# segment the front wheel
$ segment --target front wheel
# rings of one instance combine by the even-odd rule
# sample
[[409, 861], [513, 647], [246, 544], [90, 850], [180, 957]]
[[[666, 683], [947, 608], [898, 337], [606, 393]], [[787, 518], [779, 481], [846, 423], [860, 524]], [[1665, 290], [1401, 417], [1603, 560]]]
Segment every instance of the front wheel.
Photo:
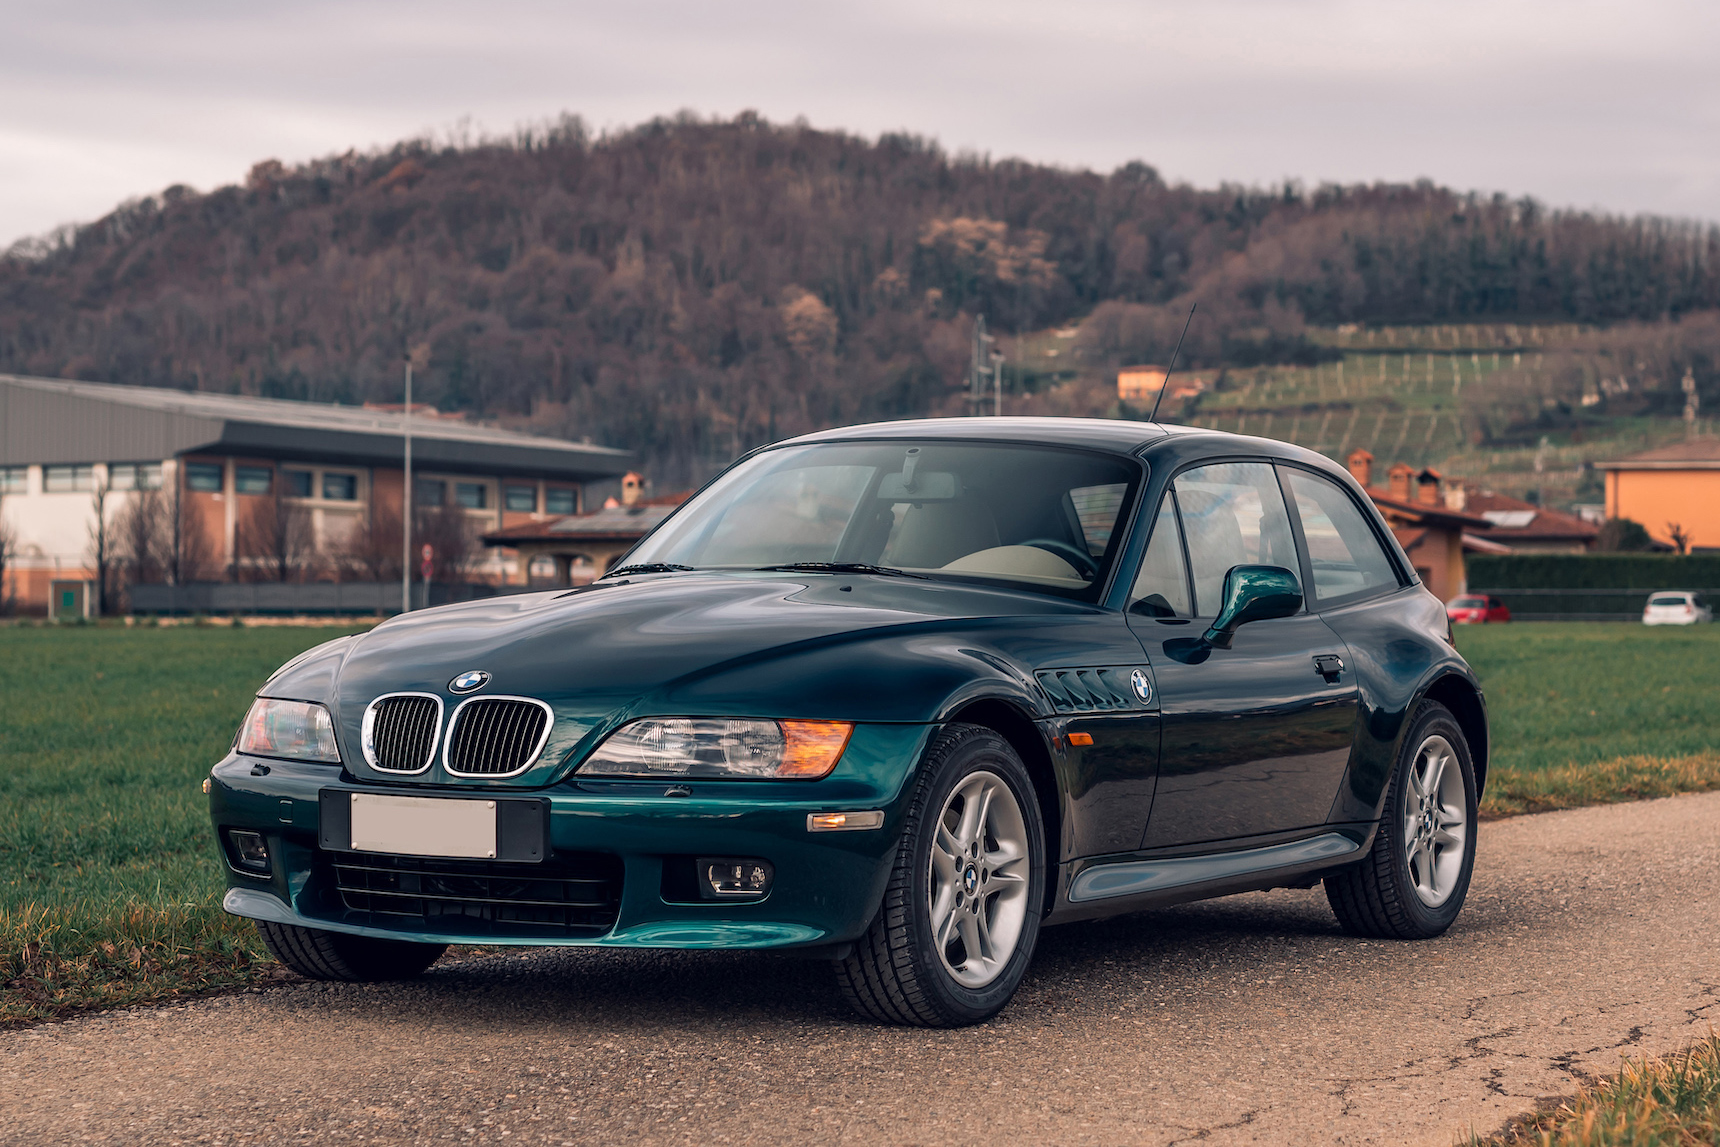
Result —
[[382, 939], [258, 920], [255, 924], [267, 948], [284, 966], [310, 979], [356, 982], [369, 982], [410, 978], [419, 975], [446, 951], [447, 945]]
[[1045, 897], [1045, 833], [1031, 779], [1013, 748], [992, 729], [954, 724], [942, 732], [928, 752], [908, 814], [880, 914], [849, 956], [835, 964], [844, 997], [860, 1014], [883, 1022], [930, 1027], [953, 1027], [984, 1022], [1008, 1003], [1024, 975], [1035, 945]]
[[1382, 938], [1423, 939], [1441, 935], [1460, 914], [1472, 876], [1476, 845], [1477, 787], [1468, 744], [1453, 715], [1442, 705], [1429, 701], [1420, 706], [1404, 741], [1372, 849], [1364, 860], [1323, 880], [1328, 900], [1341, 925], [1351, 934]]

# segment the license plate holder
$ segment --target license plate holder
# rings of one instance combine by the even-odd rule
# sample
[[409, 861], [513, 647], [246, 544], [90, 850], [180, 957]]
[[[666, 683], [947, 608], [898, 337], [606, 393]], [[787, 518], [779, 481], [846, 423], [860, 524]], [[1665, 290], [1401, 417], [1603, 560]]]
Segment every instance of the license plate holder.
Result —
[[428, 797], [333, 790], [320, 791], [319, 840], [324, 850], [445, 858], [526, 862], [541, 862], [547, 854], [547, 804], [540, 799]]

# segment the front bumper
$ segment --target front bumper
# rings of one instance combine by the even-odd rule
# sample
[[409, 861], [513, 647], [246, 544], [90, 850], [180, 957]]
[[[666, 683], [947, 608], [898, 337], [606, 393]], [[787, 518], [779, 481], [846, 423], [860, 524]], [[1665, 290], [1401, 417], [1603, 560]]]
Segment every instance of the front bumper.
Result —
[[[889, 876], [912, 775], [934, 726], [859, 725], [833, 774], [817, 782], [571, 780], [543, 789], [357, 783], [336, 767], [230, 755], [211, 771], [211, 815], [227, 865], [226, 911], [238, 916], [354, 934], [438, 943], [696, 948], [777, 948], [838, 944], [860, 937], [876, 914]], [[549, 856], [543, 863], [453, 862], [332, 852], [319, 845], [320, 801], [325, 790], [423, 796], [532, 798], [547, 801]], [[694, 857], [762, 857], [775, 866], [770, 894], [757, 901], [702, 901], [689, 894], [686, 878]], [[262, 833], [269, 847], [270, 871], [248, 874], [236, 866], [227, 833], [234, 829]], [[878, 829], [810, 833], [808, 813], [876, 810], [886, 814]], [[421, 898], [390, 892], [387, 911], [374, 910], [378, 899], [354, 892], [354, 880], [381, 880]], [[570, 895], [585, 907], [562, 910], [555, 902]]]

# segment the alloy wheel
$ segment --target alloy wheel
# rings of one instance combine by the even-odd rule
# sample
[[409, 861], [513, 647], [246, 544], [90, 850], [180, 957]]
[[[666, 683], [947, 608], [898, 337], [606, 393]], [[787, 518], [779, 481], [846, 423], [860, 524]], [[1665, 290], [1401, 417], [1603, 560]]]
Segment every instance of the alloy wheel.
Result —
[[1439, 908], [1451, 897], [1462, 877], [1469, 828], [1466, 791], [1454, 748], [1444, 736], [1434, 734], [1421, 744], [1407, 774], [1408, 785], [1402, 804], [1404, 846], [1412, 887], [1418, 899], [1429, 908]]
[[935, 948], [944, 967], [957, 982], [968, 989], [984, 988], [999, 976], [1015, 951], [1025, 923], [1029, 894], [1029, 846], [1026, 822], [1013, 791], [1003, 779], [988, 771], [976, 771], [961, 779], [943, 804], [932, 845], [927, 894]]

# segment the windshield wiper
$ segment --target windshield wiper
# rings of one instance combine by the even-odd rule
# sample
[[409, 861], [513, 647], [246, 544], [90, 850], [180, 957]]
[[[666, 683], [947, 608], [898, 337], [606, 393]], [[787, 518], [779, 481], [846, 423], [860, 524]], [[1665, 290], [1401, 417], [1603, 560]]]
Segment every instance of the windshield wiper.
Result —
[[609, 571], [603, 575], [603, 579], [630, 574], [651, 574], [690, 571], [694, 571], [696, 567], [674, 563], [658, 562], [650, 562], [623, 566]]
[[760, 571], [812, 572], [866, 574], [905, 577], [926, 580], [925, 576], [896, 568], [863, 563], [835, 562], [798, 562], [756, 567]]

